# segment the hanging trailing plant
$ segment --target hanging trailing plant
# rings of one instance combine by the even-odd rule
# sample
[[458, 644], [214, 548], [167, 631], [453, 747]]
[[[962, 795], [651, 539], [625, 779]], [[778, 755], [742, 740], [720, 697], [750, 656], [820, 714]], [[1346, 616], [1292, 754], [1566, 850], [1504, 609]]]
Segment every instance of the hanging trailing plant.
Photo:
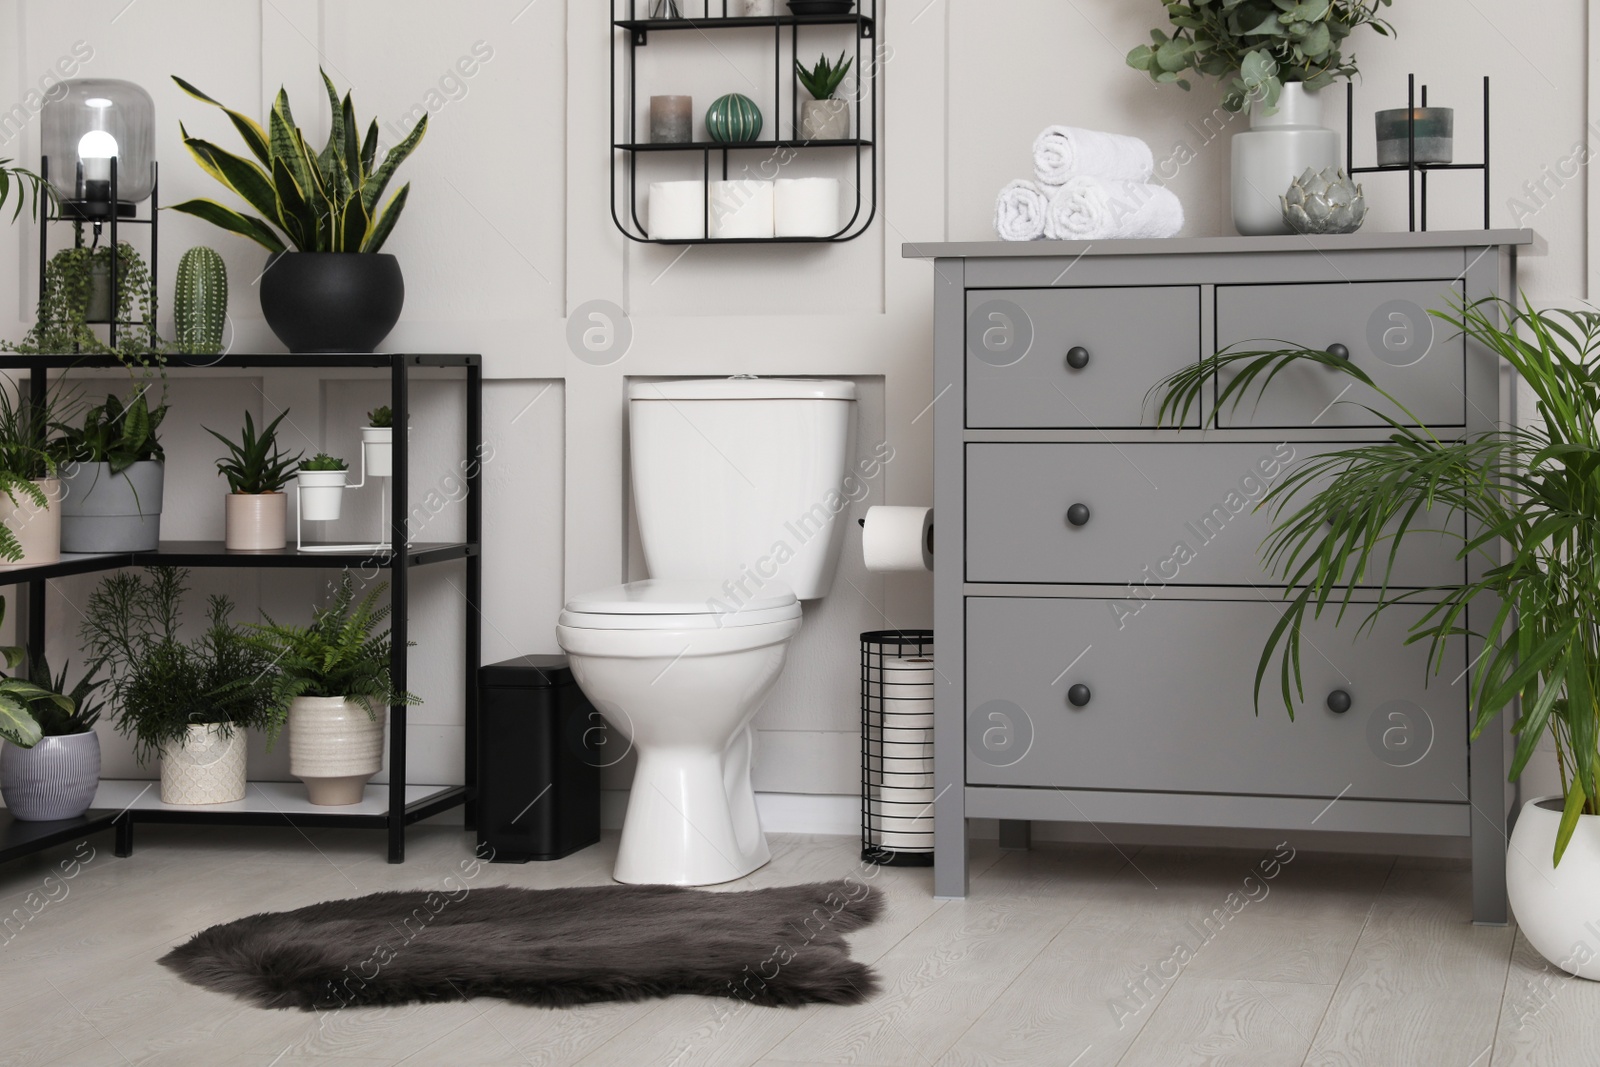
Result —
[[47, 264], [34, 326], [19, 343], [0, 342], [0, 349], [23, 354], [83, 353], [115, 356], [126, 363], [160, 362], [163, 347], [154, 327], [155, 293], [148, 266], [133, 246], [121, 241], [117, 264], [117, 292], [110, 298], [108, 312], [121, 324], [136, 324], [118, 328], [116, 348], [109, 346], [93, 328], [91, 303], [98, 274], [109, 285], [112, 256], [110, 247], [76, 247], [60, 250]]

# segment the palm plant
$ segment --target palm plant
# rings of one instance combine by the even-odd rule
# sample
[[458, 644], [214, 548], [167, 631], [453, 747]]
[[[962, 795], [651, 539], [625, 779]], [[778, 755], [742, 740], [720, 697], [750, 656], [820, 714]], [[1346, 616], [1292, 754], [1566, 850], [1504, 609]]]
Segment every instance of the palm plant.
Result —
[[279, 723], [286, 721], [292, 702], [301, 696], [339, 697], [362, 704], [374, 720], [384, 706], [420, 704], [418, 696], [395, 687], [390, 668], [391, 645], [390, 630], [374, 631], [390, 614], [390, 606], [377, 603], [388, 585], [382, 582], [357, 603], [352, 575], [346, 570], [330, 604], [314, 610], [310, 626], [283, 625], [268, 617], [266, 623], [252, 626], [251, 646], [274, 663], [268, 680], [269, 700]]
[[288, 456], [277, 448], [276, 429], [289, 412], [285, 410], [257, 434], [250, 412], [245, 412], [245, 425], [238, 443], [209, 428], [204, 428], [225, 445], [230, 453], [228, 457], [217, 461], [217, 469], [227, 480], [233, 494], [262, 494], [280, 492], [292, 477], [303, 452]]
[[[1470, 670], [1474, 739], [1520, 696], [1511, 780], [1518, 779], [1547, 730], [1555, 742], [1565, 804], [1554, 855], [1558, 865], [1581, 815], [1600, 815], [1600, 560], [1595, 553], [1600, 521], [1600, 315], [1592, 311], [1539, 311], [1496, 298], [1433, 313], [1508, 363], [1537, 396], [1538, 423], [1442, 441], [1348, 359], [1312, 349], [1222, 352], [1160, 382], [1159, 422], [1180, 425], [1212, 382], [1219, 382], [1214, 411], [1265, 389], [1279, 371], [1305, 360], [1341, 371], [1377, 391], [1413, 426], [1372, 408], [1393, 430], [1387, 439], [1313, 457], [1296, 468], [1257, 505], [1271, 510], [1276, 525], [1263, 546], [1264, 561], [1285, 584], [1288, 606], [1262, 652], [1254, 684], [1258, 713], [1264, 677], [1277, 657], [1282, 695], [1289, 712], [1302, 693], [1300, 679], [1301, 632], [1305, 619], [1333, 610], [1341, 621], [1352, 606], [1357, 584], [1381, 573], [1382, 581], [1359, 629], [1367, 633], [1387, 609], [1420, 598], [1433, 601], [1411, 628], [1406, 643], [1428, 642], [1433, 673], [1442, 671], [1451, 639], [1477, 638], [1489, 649]], [[1463, 585], [1392, 592], [1387, 585], [1399, 547], [1413, 533], [1461, 541], [1456, 558], [1481, 560], [1481, 575]], [[1492, 622], [1480, 629], [1469, 624], [1468, 607], [1488, 607]]]
[[18, 197], [13, 210], [13, 223], [19, 218], [24, 206], [28, 206], [31, 217], [36, 218], [41, 201], [49, 203], [55, 201], [55, 194], [52, 188], [41, 176], [20, 166], [15, 166], [12, 158], [0, 158], [0, 206], [4, 205], [15, 187]]
[[332, 113], [330, 136], [320, 152], [313, 151], [294, 120], [286, 92], [280, 88], [265, 131], [256, 120], [228, 108], [179, 77], [172, 79], [189, 95], [224, 111], [254, 159], [237, 156], [180, 128], [185, 145], [203, 169], [260, 214], [246, 214], [209, 199], [197, 197], [171, 208], [198, 217], [231, 232], [250, 238], [272, 252], [379, 252], [403, 210], [411, 187], [407, 182], [380, 208], [380, 202], [392, 176], [425, 135], [428, 119], [425, 114], [407, 136], [377, 161], [379, 128], [375, 118], [361, 140], [350, 93], [341, 101], [330, 78], [322, 72]]
[[837, 63], [831, 63], [825, 54], [820, 57], [814, 68], [809, 69], [797, 61], [796, 66], [797, 77], [801, 84], [815, 100], [824, 101], [833, 98], [849, 71], [853, 63], [853, 59], [846, 59], [846, 53], [842, 52]]

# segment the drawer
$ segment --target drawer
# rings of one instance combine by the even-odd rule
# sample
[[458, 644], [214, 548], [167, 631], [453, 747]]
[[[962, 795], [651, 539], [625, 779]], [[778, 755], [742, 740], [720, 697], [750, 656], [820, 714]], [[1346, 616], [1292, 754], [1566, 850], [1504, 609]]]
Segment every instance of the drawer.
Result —
[[[1426, 313], [1445, 309], [1464, 292], [1460, 283], [1444, 280], [1375, 283], [1221, 286], [1216, 289], [1216, 349], [1240, 346], [1245, 350], [1281, 348], [1287, 345], [1315, 348], [1344, 344], [1352, 361], [1428, 426], [1447, 427], [1465, 425], [1465, 340], [1451, 327]], [[1256, 404], [1254, 386], [1236, 412], [1222, 411], [1222, 425], [1285, 428], [1388, 425], [1358, 404], [1365, 404], [1404, 420], [1399, 410], [1368, 387], [1336, 371], [1310, 363], [1281, 373]]]
[[[1200, 305], [1198, 287], [1132, 287], [1124, 288], [976, 290], [967, 293], [966, 425], [976, 428], [1132, 428], [1154, 424], [1153, 413], [1145, 410], [1145, 397], [1151, 385], [1201, 358]], [[1068, 353], [1080, 347], [1087, 355], [1087, 363], [1078, 368], [1068, 365]]]
[[[1427, 644], [1403, 646], [1405, 631], [1426, 609], [1392, 608], [1371, 636], [1356, 637], [1360, 617], [1336, 629], [1329, 618], [1309, 623], [1303, 637], [1304, 702], [1289, 720], [1272, 666], [1259, 717], [1253, 711], [1252, 688], [1261, 650], [1278, 617], [1279, 606], [1263, 601], [1156, 601], [1121, 628], [1108, 600], [972, 598], [967, 601], [967, 779], [972, 784], [1464, 802], [1467, 794], [1467, 716], [1465, 687], [1450, 682], [1466, 666], [1464, 650], [1453, 649], [1440, 676], [1426, 672]], [[1352, 703], [1342, 715], [1328, 710], [1326, 697], [1337, 689], [1349, 694]], [[1076, 708], [1066, 695], [1079, 684], [1089, 688], [1087, 704]]]
[[[1316, 453], [1344, 448], [1337, 443], [1258, 442], [1219, 444], [968, 444], [966, 450], [966, 580], [978, 582], [1101, 584], [1257, 585], [1272, 582], [1260, 561], [1259, 548], [1273, 526], [1272, 512], [1254, 507], [1290, 466]], [[1394, 566], [1391, 586], [1457, 585], [1465, 580], [1465, 563], [1453, 558], [1461, 542], [1438, 535], [1410, 534]], [[1081, 502], [1089, 511], [1087, 523], [1076, 527], [1067, 520], [1068, 509]], [[1413, 526], [1439, 528], [1434, 524], [1414, 521]], [[1367, 579], [1378, 585], [1382, 572]]]

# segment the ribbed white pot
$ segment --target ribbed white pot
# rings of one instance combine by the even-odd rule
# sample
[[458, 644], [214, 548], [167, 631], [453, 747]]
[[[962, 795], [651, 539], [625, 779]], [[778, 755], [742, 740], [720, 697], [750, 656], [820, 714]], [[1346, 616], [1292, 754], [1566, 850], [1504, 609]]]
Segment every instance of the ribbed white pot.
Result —
[[365, 471], [368, 476], [385, 477], [392, 477], [392, 427], [369, 427], [361, 429], [364, 454]]
[[298, 472], [300, 518], [309, 521], [332, 521], [340, 518], [344, 488], [347, 480], [348, 471], [308, 471], [302, 470]]
[[1507, 862], [1507, 892], [1518, 926], [1531, 945], [1548, 961], [1569, 974], [1600, 981], [1600, 816], [1582, 815], [1559, 865], [1552, 860], [1562, 812], [1562, 797], [1552, 795], [1527, 802], [1521, 810], [1510, 840]]
[[247, 745], [244, 729], [235, 726], [228, 736], [223, 736], [221, 724], [196, 724], [188, 727], [186, 737], [180, 744], [163, 746], [160, 753], [162, 802], [167, 804], [202, 805], [235, 802], [244, 799], [246, 788]]
[[380, 709], [376, 718], [370, 716], [364, 704], [341, 697], [305, 697], [296, 698], [291, 705], [288, 722], [291, 773], [305, 782], [311, 803], [322, 805], [347, 805], [361, 802], [367, 781], [382, 768], [386, 709]]

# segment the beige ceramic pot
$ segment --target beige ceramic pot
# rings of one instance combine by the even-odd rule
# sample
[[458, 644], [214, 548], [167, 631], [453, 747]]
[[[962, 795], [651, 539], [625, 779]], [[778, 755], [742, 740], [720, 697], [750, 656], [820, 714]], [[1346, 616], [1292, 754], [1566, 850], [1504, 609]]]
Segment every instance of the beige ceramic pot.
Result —
[[286, 494], [278, 492], [259, 494], [229, 493], [226, 498], [225, 529], [225, 546], [228, 550], [251, 551], [275, 550], [286, 548]]
[[161, 750], [161, 799], [165, 804], [204, 805], [235, 802], [245, 798], [247, 738], [242, 728], [234, 727], [229, 736], [223, 736], [220, 724], [195, 724], [188, 727], [187, 737], [180, 744], [163, 746]]
[[34, 484], [40, 487], [49, 501], [48, 506], [41, 508], [32, 500], [20, 493], [15, 503], [6, 494], [0, 493], [0, 521], [16, 535], [22, 547], [23, 557], [14, 564], [0, 560], [0, 568], [54, 563], [59, 560], [61, 550], [60, 521], [61, 483], [58, 478], [34, 479]]
[[306, 784], [311, 803], [321, 805], [349, 805], [361, 802], [368, 780], [382, 768], [385, 718], [382, 708], [375, 719], [361, 703], [343, 698], [302, 696], [292, 702], [288, 719], [290, 772]]

